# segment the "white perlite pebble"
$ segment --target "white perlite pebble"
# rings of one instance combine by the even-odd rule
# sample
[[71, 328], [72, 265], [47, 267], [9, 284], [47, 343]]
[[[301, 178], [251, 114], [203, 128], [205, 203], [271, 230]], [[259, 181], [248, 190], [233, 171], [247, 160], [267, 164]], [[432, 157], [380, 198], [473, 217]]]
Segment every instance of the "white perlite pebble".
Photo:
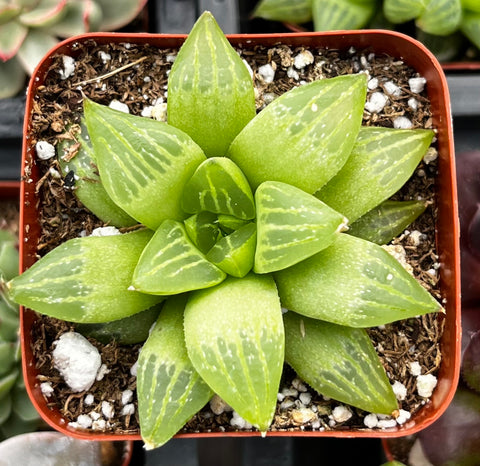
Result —
[[130, 404], [126, 404], [122, 409], [121, 414], [122, 416], [133, 415], [135, 412], [135, 407], [133, 403], [128, 403]]
[[281, 392], [286, 398], [288, 396], [296, 398], [298, 396], [298, 392], [296, 389], [292, 388], [283, 388]]
[[420, 245], [422, 239], [424, 239], [424, 234], [417, 230], [415, 230], [409, 233], [409, 239], [412, 244], [412, 245], [416, 246]]
[[396, 419], [397, 424], [401, 425], [411, 418], [411, 413], [405, 410], [401, 409], [399, 410], [399, 414]]
[[43, 395], [47, 397], [50, 397], [54, 391], [54, 390], [50, 383], [48, 382], [44, 382], [40, 384], [40, 388]]
[[290, 66], [287, 70], [287, 76], [290, 78], [294, 79], [298, 81], [299, 77], [299, 75], [297, 71], [292, 67], [294, 66]]
[[409, 273], [413, 273], [413, 269], [411, 265], [407, 262], [406, 257], [406, 252], [402, 245], [398, 244], [394, 245], [382, 245], [381, 247], [394, 257]]
[[421, 373], [421, 366], [419, 362], [417, 361], [413, 361], [415, 362], [410, 362], [409, 366], [411, 375], [415, 376], [419, 376]]
[[377, 426], [378, 428], [382, 428], [384, 429], [396, 427], [397, 423], [398, 422], [394, 419], [383, 419], [378, 421]]
[[87, 429], [91, 427], [93, 422], [91, 417], [90, 416], [85, 414], [82, 414], [78, 416], [77, 421], [76, 421], [79, 427]]
[[423, 158], [423, 161], [427, 164], [428, 164], [437, 159], [438, 155], [438, 151], [435, 148], [431, 147], [427, 150], [427, 151]]
[[410, 119], [401, 115], [393, 120], [393, 125], [395, 129], [411, 129], [413, 125]]
[[295, 68], [300, 69], [302, 69], [311, 64], [314, 62], [314, 58], [313, 54], [309, 51], [305, 50], [296, 55], [294, 59], [294, 64]]
[[36, 150], [37, 157], [41, 160], [47, 160], [55, 156], [55, 147], [51, 144], [46, 141], [38, 141], [35, 146]]
[[239, 429], [251, 429], [252, 427], [253, 426], [244, 419], [235, 411], [233, 411], [233, 415], [230, 421], [230, 425]]
[[408, 80], [409, 86], [412, 93], [421, 93], [424, 89], [425, 85], [427, 81], [424, 77], [415, 77], [417, 78], [412, 78]]
[[364, 419], [364, 425], [369, 428], [373, 428], [377, 427], [378, 423], [378, 419], [376, 415], [377, 414], [372, 413], [367, 415], [366, 415]]
[[420, 396], [428, 398], [432, 395], [433, 391], [437, 384], [437, 379], [434, 375], [430, 374], [422, 375], [417, 376], [417, 391]]
[[72, 57], [65, 55], [62, 57], [63, 65], [63, 69], [59, 70], [59, 73], [62, 80], [64, 80], [71, 76], [74, 73], [75, 69], [75, 61]]
[[104, 364], [102, 364], [97, 374], [96, 380], [98, 381], [102, 380], [104, 376], [110, 372], [110, 369]]
[[312, 397], [312, 395], [311, 394], [307, 392], [308, 393], [300, 393], [299, 398], [301, 402], [305, 405], [309, 405], [311, 401]]
[[54, 366], [60, 373], [69, 387], [75, 392], [81, 392], [89, 389], [95, 381], [97, 373], [101, 365], [101, 358], [97, 349], [84, 337], [80, 334], [75, 332], [69, 332], [61, 335], [59, 339], [54, 342], [55, 347], [52, 353]]
[[333, 419], [338, 423], [345, 422], [351, 418], [352, 414], [350, 410], [346, 407], [342, 405], [339, 405], [334, 408], [332, 412]]
[[90, 417], [95, 421], [99, 420], [101, 417], [100, 413], [99, 413], [95, 411], [91, 411], [89, 414]]
[[233, 410], [223, 399], [216, 394], [215, 394], [211, 400], [209, 404], [210, 404], [210, 408], [214, 414], [219, 415], [223, 413], [224, 412], [229, 412]]
[[292, 386], [299, 392], [307, 392], [308, 389], [302, 380], [298, 378], [294, 378], [292, 382]]
[[384, 88], [387, 93], [393, 96], [397, 97], [401, 95], [401, 88], [391, 81], [388, 81], [384, 83]]
[[104, 430], [106, 427], [106, 421], [103, 419], [98, 419], [100, 420], [95, 420], [92, 424], [92, 429], [95, 430]]
[[407, 390], [405, 386], [405, 385], [398, 381], [395, 381], [393, 385], [392, 384], [392, 388], [397, 400], [401, 401], [406, 399], [407, 394]]
[[418, 108], [418, 101], [413, 97], [412, 97], [408, 99], [408, 105], [412, 110], [416, 111]]
[[381, 92], [374, 92], [370, 97], [370, 98], [365, 104], [365, 109], [371, 113], [378, 113], [382, 111], [388, 101], [388, 97], [384, 94]]
[[105, 63], [108, 61], [112, 60], [110, 59], [112, 58], [110, 54], [103, 51], [100, 51], [99, 54], [100, 59]]
[[110, 402], [106, 401], [102, 401], [101, 410], [102, 408], [102, 414], [103, 414], [105, 418], [109, 419], [113, 418], [114, 414], [114, 408], [112, 404]]
[[275, 74], [275, 72], [270, 64], [266, 64], [258, 68], [258, 73], [261, 77], [265, 83], [269, 83], [273, 82]]
[[92, 231], [91, 236], [99, 237], [112, 236], [119, 235], [121, 234], [119, 230], [116, 227], [112, 226], [109, 226], [105, 227], [100, 227], [96, 228]]
[[373, 90], [377, 88], [379, 83], [378, 78], [372, 78], [368, 81], [367, 86], [367, 87], [369, 90]]
[[122, 392], [122, 400], [121, 398], [122, 405], [126, 405], [126, 404], [130, 403], [133, 397], [133, 391], [128, 389]]
[[110, 102], [109, 107], [112, 109], [120, 111], [124, 113], [130, 113], [128, 105], [119, 101], [114, 99]]
[[316, 415], [311, 409], [307, 408], [300, 408], [298, 409], [292, 410], [291, 414], [293, 422], [299, 425], [305, 424], [312, 421], [317, 419]]
[[130, 369], [130, 373], [131, 375], [136, 377], [137, 375], [138, 361], [136, 362], [132, 365]]
[[158, 121], [167, 121], [167, 103], [166, 103], [161, 102], [156, 104], [152, 107], [151, 114], [151, 118], [152, 118]]
[[84, 404], [88, 406], [92, 405], [94, 402], [94, 396], [91, 394], [89, 394], [85, 396], [84, 400]]

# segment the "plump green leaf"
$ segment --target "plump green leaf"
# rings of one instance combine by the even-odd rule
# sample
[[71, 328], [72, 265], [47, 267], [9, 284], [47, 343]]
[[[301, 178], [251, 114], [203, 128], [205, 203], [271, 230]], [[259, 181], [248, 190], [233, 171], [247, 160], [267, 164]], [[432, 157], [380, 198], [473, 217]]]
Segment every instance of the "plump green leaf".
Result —
[[43, 30], [32, 29], [28, 34], [18, 50], [17, 57], [28, 74], [32, 75], [36, 67], [41, 60], [47, 53], [50, 49], [56, 45], [59, 41], [47, 30]]
[[257, 273], [265, 273], [283, 269], [301, 261], [327, 247], [334, 241], [336, 234], [345, 229], [347, 219], [343, 216], [313, 196], [293, 186], [279, 182], [264, 182], [258, 188], [255, 194], [255, 198], [257, 210], [257, 241], [254, 270]]
[[[0, 48], [0, 99], [16, 96], [20, 91], [20, 90], [26, 86], [26, 73], [17, 57], [14, 57], [5, 62], [1, 61], [2, 57], [2, 51]], [[2, 33], [0, 25], [0, 34]]]
[[376, 0], [372, 0], [363, 2], [359, 2], [355, 0], [312, 0], [312, 8], [314, 27], [315, 31], [321, 31], [349, 29], [358, 29], [364, 27], [373, 16], [378, 6]]
[[148, 0], [117, 0], [113, 2], [110, 0], [94, 0], [101, 7], [102, 13], [102, 22], [99, 31], [114, 31], [121, 28], [133, 20], [141, 11]]
[[22, 13], [19, 17], [19, 21], [30, 28], [38, 27], [42, 27], [46, 28], [58, 21], [59, 21], [66, 12], [66, 8], [67, 0], [40, 0], [34, 7]]
[[64, 175], [67, 175], [72, 170], [76, 176], [75, 187], [74, 192], [77, 198], [92, 212], [100, 219], [106, 223], [119, 227], [131, 226], [137, 222], [113, 202], [107, 193], [101, 181], [97, 170], [94, 151], [83, 119], [81, 125], [70, 128], [67, 134], [72, 138], [65, 138], [59, 143], [57, 153], [60, 166]]
[[185, 337], [189, 356], [194, 366], [201, 376], [218, 395], [237, 411], [240, 416], [262, 431], [267, 430], [273, 418], [284, 358], [284, 333], [280, 303], [274, 282], [271, 276], [262, 276], [250, 274], [241, 279], [230, 277], [214, 288], [193, 292], [190, 296], [185, 312]]
[[331, 207], [346, 216], [352, 223], [364, 214], [398, 191], [410, 177], [426, 152], [434, 135], [433, 131], [420, 129], [414, 130], [408, 130], [374, 127], [362, 127], [359, 133], [357, 140], [350, 156], [341, 170], [319, 191], [315, 195]]
[[402, 232], [417, 218], [426, 210], [426, 203], [423, 201], [391, 201], [387, 200], [365, 214], [351, 225], [347, 233], [352, 235], [380, 245], [388, 243]]
[[253, 219], [255, 215], [255, 206], [252, 191], [245, 176], [232, 160], [224, 157], [212, 157], [200, 164], [191, 178], [185, 185], [182, 202], [182, 207], [185, 212], [192, 213], [198, 213], [202, 211], [207, 211], [219, 214], [232, 215], [241, 219]]
[[141, 434], [147, 449], [159, 447], [165, 443], [198, 411], [206, 404], [213, 395], [213, 391], [209, 387], [201, 378], [191, 363], [186, 350], [183, 326], [183, 319], [186, 295], [179, 295], [168, 299], [148, 339], [140, 351], [137, 374], [137, 392]]
[[228, 155], [241, 169], [255, 190], [263, 181], [279, 181], [293, 185], [309, 193], [314, 193], [338, 172], [348, 158], [360, 128], [366, 94], [366, 75], [358, 74], [319, 80], [290, 90], [275, 100], [260, 112], [240, 133], [229, 148]]
[[367, 332], [363, 329], [355, 329], [305, 317], [289, 311], [284, 316], [286, 346], [285, 357], [286, 361], [304, 381], [321, 394], [350, 405], [371, 412], [391, 415], [398, 407], [395, 395]]
[[21, 9], [18, 5], [14, 5], [8, 2], [2, 2], [0, 5], [0, 25], [4, 24], [8, 22], [14, 18], [20, 13]]
[[480, 49], [480, 12], [476, 12], [464, 11], [461, 24], [461, 30], [464, 35], [474, 44]]
[[383, 11], [386, 18], [391, 22], [395, 24], [406, 22], [416, 18], [426, 11], [426, 6], [429, 0], [383, 0]]
[[1, 425], [7, 421], [8, 417], [9, 417], [11, 412], [12, 404], [11, 396], [8, 393], [7, 395], [0, 399], [0, 425]]
[[190, 179], [198, 165], [205, 160], [205, 156], [200, 148], [183, 132], [162, 122], [146, 118], [126, 114], [95, 103], [86, 99], [84, 105], [86, 123], [93, 147], [101, 179], [106, 191], [114, 202], [135, 219], [152, 229], [156, 229], [164, 219], [182, 220], [185, 216], [180, 205], [184, 185]]
[[4, 24], [0, 25], [0, 59], [5, 62], [15, 56], [28, 33], [28, 29], [24, 26], [16, 22], [9, 22]]
[[27, 392], [25, 389], [15, 389], [12, 394], [12, 409], [17, 415], [20, 419], [27, 422], [39, 420], [39, 414], [38, 412], [31, 402]]
[[425, 10], [416, 20], [417, 26], [424, 31], [431, 34], [442, 35], [450, 35], [460, 27], [462, 16], [462, 9], [460, 0], [427, 0]]
[[150, 329], [157, 319], [163, 303], [160, 303], [146, 310], [140, 312], [131, 316], [116, 320], [103, 323], [91, 324], [77, 324], [75, 327], [78, 332], [87, 337], [91, 337], [105, 344], [109, 344], [114, 340], [118, 343], [124, 345], [134, 344], [143, 342], [147, 339]]
[[97, 1], [68, 1], [65, 8], [65, 13], [62, 18], [49, 27], [49, 31], [59, 37], [70, 37], [74, 35], [100, 30], [100, 25], [102, 21], [103, 13]]
[[146, 293], [161, 295], [170, 295], [213, 286], [224, 280], [226, 276], [224, 272], [209, 262], [190, 240], [182, 223], [172, 220], [165, 220], [158, 229], [142, 254], [135, 269], [132, 281], [133, 286], [136, 290]]
[[6, 342], [0, 341], [0, 376], [4, 375], [11, 370], [14, 363], [15, 363], [16, 343], [12, 342]]
[[168, 81], [168, 123], [181, 129], [190, 135], [204, 151], [207, 156], [224, 156], [231, 142], [240, 131], [256, 114], [252, 79], [246, 66], [227, 40], [210, 12], [204, 12], [197, 21], [179, 52], [170, 73]]
[[417, 27], [415, 30], [415, 38], [426, 46], [435, 56], [439, 62], [450, 62], [455, 60], [455, 58], [459, 56], [460, 52], [465, 46], [465, 38], [459, 30], [452, 34], [444, 36], [441, 36], [427, 33]]
[[12, 310], [7, 302], [0, 297], [0, 341], [13, 342], [17, 341], [18, 336], [19, 326], [19, 317], [17, 313], [13, 310]]
[[254, 262], [256, 239], [256, 226], [253, 222], [239, 228], [229, 235], [220, 239], [207, 254], [206, 258], [226, 273], [235, 277], [243, 277], [252, 269]]
[[277, 272], [275, 277], [283, 307], [310, 317], [352, 327], [372, 327], [423, 314], [442, 310], [440, 305], [402, 266], [399, 262], [380, 246], [346, 234], [340, 234], [331, 246], [312, 257], [287, 269]]
[[223, 214], [219, 214], [217, 218], [219, 227], [224, 231], [226, 231], [229, 233], [235, 231], [250, 222], [248, 220], [244, 220], [234, 216], [230, 215]]
[[19, 270], [19, 255], [18, 250], [16, 247], [17, 240], [12, 238], [12, 241], [0, 241], [0, 273], [4, 272], [3, 273], [6, 280], [9, 280], [18, 274]]
[[477, 12], [480, 13], [480, 3], [477, 1], [479, 0], [461, 0], [462, 7], [464, 11], [467, 10], [469, 10], [473, 12]]
[[211, 212], [204, 211], [193, 215], [184, 221], [185, 228], [190, 239], [199, 250], [205, 255], [215, 244], [221, 234], [219, 231], [217, 220], [217, 216]]
[[39, 260], [28, 270], [8, 283], [12, 298], [18, 303], [44, 314], [60, 319], [74, 322], [99, 323], [124, 318], [149, 308], [163, 298], [148, 295], [129, 290], [134, 270], [141, 253], [152, 236], [152, 231], [145, 230], [115, 236], [75, 238], [63, 243]]
[[19, 375], [19, 372], [17, 368], [14, 368], [10, 373], [0, 378], [0, 400], [9, 393]]
[[252, 16], [262, 18], [267, 20], [297, 23], [305, 23], [311, 21], [312, 15], [311, 0], [260, 0], [257, 4], [253, 13]]

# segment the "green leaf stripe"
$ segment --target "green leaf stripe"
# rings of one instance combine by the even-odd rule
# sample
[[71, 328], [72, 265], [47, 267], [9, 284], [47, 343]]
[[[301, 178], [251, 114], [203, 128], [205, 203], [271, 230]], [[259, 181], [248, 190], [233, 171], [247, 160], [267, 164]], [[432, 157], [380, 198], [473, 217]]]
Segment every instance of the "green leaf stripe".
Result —
[[360, 3], [350, 0], [312, 0], [312, 4], [313, 18], [315, 31], [341, 30], [344, 29], [358, 29], [364, 27], [373, 15], [377, 6], [375, 1]]
[[261, 0], [257, 5], [252, 15], [254, 17], [259, 17], [267, 20], [298, 23], [305, 23], [311, 21], [312, 17], [311, 1], [307, 0]]
[[426, 6], [425, 11], [418, 17], [416, 22], [418, 27], [427, 33], [445, 36], [450, 34], [456, 31], [460, 25], [462, 14], [461, 0], [428, 0]]
[[429, 0], [383, 0], [383, 11], [387, 20], [395, 24], [409, 21], [418, 17], [426, 11], [426, 4]]

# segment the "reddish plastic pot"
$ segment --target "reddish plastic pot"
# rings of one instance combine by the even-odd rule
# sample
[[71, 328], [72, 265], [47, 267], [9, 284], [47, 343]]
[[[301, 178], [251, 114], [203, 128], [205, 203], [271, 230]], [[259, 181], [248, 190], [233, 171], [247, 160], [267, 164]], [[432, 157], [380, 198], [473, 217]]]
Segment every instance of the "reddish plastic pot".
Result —
[[[435, 57], [420, 43], [400, 33], [371, 30], [359, 31], [339, 31], [324, 33], [277, 34], [261, 35], [240, 35], [228, 36], [233, 45], [240, 44], [245, 48], [252, 48], [256, 45], [272, 46], [281, 42], [294, 47], [301, 46], [348, 50], [352, 46], [359, 50], [367, 49], [378, 54], [388, 54], [402, 59], [427, 79], [427, 87], [433, 114], [433, 123], [437, 130], [437, 145], [439, 154], [437, 247], [439, 253], [441, 284], [446, 301], [445, 327], [442, 343], [443, 360], [438, 377], [438, 384], [430, 402], [407, 423], [402, 426], [387, 431], [364, 429], [356, 431], [272, 432], [273, 436], [393, 437], [411, 434], [431, 424], [444, 412], [454, 394], [459, 375], [461, 329], [460, 324], [460, 292], [459, 237], [452, 123], [447, 83], [441, 67]], [[37, 219], [37, 199], [34, 186], [40, 176], [34, 160], [34, 149], [28, 137], [31, 114], [35, 97], [45, 78], [54, 57], [59, 54], [76, 55], [76, 44], [93, 38], [100, 44], [127, 42], [155, 46], [159, 48], [177, 48], [182, 44], [185, 35], [119, 34], [88, 34], [70, 39], [60, 44], [48, 54], [38, 66], [30, 82], [27, 101], [23, 148], [23, 167], [29, 167], [21, 191], [21, 254], [23, 271], [36, 261], [36, 240], [40, 229]], [[116, 439], [139, 439], [138, 435], [71, 431], [58, 409], [50, 409], [41, 393], [30, 344], [31, 329], [35, 322], [35, 313], [24, 309], [21, 322], [25, 377], [28, 390], [34, 404], [44, 419], [54, 428], [77, 437], [103, 440]], [[205, 433], [180, 435], [183, 437], [248, 436], [259, 436], [259, 432]]]

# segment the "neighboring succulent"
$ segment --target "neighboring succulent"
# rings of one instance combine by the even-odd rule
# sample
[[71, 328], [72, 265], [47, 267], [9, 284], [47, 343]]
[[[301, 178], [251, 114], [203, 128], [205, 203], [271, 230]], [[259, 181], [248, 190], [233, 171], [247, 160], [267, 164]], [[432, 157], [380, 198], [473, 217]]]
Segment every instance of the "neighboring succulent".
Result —
[[14, 96], [24, 87], [26, 74], [31, 74], [42, 57], [58, 42], [58, 38], [63, 38], [86, 32], [116, 30], [127, 24], [138, 14], [145, 4], [147, 0], [123, 0], [119, 1], [99, 0], [0, 0], [0, 98]]
[[0, 439], [35, 430], [39, 424], [39, 415], [31, 403], [26, 391], [22, 375], [19, 330], [19, 321], [18, 306], [9, 299], [3, 288], [6, 280], [10, 280], [18, 274], [18, 252], [16, 248], [16, 239], [11, 233], [0, 229]]
[[[163, 309], [139, 356], [137, 390], [141, 434], [148, 449], [164, 444], [216, 393], [252, 425], [266, 433], [273, 418], [284, 360], [319, 393], [374, 413], [393, 414], [398, 402], [365, 328], [441, 310], [439, 303], [389, 254], [377, 244], [345, 233], [347, 218], [374, 242], [389, 242], [400, 224], [404, 227], [423, 211], [423, 204], [382, 204], [408, 180], [430, 145], [434, 131], [361, 127], [367, 88], [366, 75], [358, 74], [314, 81], [288, 91], [256, 114], [252, 78], [244, 64], [209, 13], [201, 15], [178, 54], [168, 79], [168, 123], [126, 114], [84, 99], [84, 125], [68, 130], [77, 155], [68, 150], [64, 170], [80, 173], [77, 184], [93, 213], [107, 222], [114, 217], [129, 224], [132, 217], [147, 228], [115, 236], [73, 238], [54, 249], [7, 285], [14, 300], [41, 313], [74, 322], [92, 323], [124, 318], [165, 300]], [[99, 169], [94, 180], [82, 176], [92, 163]], [[88, 193], [102, 184], [99, 203]], [[381, 213], [366, 218], [375, 207]], [[291, 310], [282, 314], [282, 306]]]

